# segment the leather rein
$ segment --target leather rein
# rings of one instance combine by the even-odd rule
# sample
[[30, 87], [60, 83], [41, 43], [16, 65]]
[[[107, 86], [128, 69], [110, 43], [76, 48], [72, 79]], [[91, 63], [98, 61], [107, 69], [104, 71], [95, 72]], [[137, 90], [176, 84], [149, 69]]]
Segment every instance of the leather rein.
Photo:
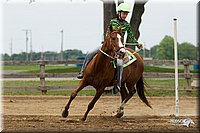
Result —
[[[113, 60], [116, 58], [114, 57], [113, 57], [102, 50], [101, 49], [100, 47], [99, 50], [99, 51], [105, 55]], [[115, 55], [117, 55], [117, 51], [113, 50], [115, 51]], [[110, 45], [112, 43], [110, 38]], [[111, 34], [115, 32], [117, 31], [113, 31]], [[118, 51], [122, 48], [124, 47], [120, 47], [120, 49]], [[115, 49], [115, 48], [114, 47], [114, 49]]]

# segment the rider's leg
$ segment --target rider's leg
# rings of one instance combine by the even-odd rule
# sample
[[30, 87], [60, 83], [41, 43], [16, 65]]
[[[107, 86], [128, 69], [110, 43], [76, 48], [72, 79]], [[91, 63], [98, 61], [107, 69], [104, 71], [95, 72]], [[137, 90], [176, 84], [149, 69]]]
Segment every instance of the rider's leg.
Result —
[[117, 59], [117, 79], [118, 83], [114, 86], [113, 91], [114, 94], [118, 93], [120, 91], [121, 83], [122, 76], [123, 70], [123, 60], [121, 59]]
[[121, 59], [119, 59], [118, 64], [117, 75], [117, 79], [119, 87], [121, 87], [121, 82], [123, 70], [123, 60]]
[[100, 47], [99, 47], [94, 50], [90, 52], [88, 52], [86, 56], [82, 66], [81, 71], [77, 77], [78, 78], [80, 79], [83, 78], [83, 73], [85, 72], [83, 72], [88, 63], [90, 62], [97, 53]]

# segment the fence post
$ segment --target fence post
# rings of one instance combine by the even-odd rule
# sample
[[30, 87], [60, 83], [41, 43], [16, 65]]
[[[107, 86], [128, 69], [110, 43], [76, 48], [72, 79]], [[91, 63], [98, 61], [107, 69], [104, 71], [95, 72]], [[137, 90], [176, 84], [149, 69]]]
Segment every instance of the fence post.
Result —
[[42, 92], [42, 95], [46, 95], [47, 94], [47, 90], [45, 88], [45, 64], [43, 61], [40, 65], [40, 84], [41, 84], [40, 88]]
[[183, 59], [184, 71], [184, 75], [186, 82], [186, 87], [187, 91], [189, 89], [191, 89], [191, 79], [192, 75], [191, 75], [189, 66], [191, 62], [187, 59]]

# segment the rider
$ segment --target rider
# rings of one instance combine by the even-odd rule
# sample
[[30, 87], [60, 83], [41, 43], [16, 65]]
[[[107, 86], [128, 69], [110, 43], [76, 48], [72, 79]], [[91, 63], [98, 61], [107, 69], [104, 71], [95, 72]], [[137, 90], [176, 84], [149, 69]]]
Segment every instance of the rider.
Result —
[[[117, 16], [118, 17], [111, 20], [109, 25], [108, 27], [112, 26], [113, 29], [118, 29], [120, 26], [122, 30], [122, 43], [124, 39], [125, 32], [127, 32], [127, 36], [132, 42], [133, 43], [138, 43], [134, 36], [132, 31], [131, 28], [130, 24], [125, 20], [127, 16], [131, 9], [130, 5], [129, 5], [126, 3], [121, 3], [117, 8], [117, 12], [118, 12]], [[117, 83], [114, 87], [114, 93], [116, 93], [120, 90], [121, 84], [121, 80], [123, 69], [122, 63], [123, 65], [122, 59], [118, 59], [117, 62], [117, 75], [118, 85]], [[87, 54], [83, 63], [81, 71], [77, 77], [78, 78], [80, 79], [83, 78], [83, 71], [84, 69], [87, 65], [97, 53], [99, 49], [99, 46], [98, 48], [93, 51], [92, 51], [88, 53]], [[138, 48], [142, 48], [142, 45], [137, 45]], [[120, 64], [122, 65], [119, 65]]]

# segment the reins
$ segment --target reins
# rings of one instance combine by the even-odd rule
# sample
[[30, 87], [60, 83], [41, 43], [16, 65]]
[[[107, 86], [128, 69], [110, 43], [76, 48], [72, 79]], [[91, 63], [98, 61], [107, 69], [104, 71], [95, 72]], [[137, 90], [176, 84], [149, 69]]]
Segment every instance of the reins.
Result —
[[[116, 58], [113, 57], [101, 50], [101, 48], [98, 50], [105, 55], [113, 60]], [[139, 50], [134, 51], [132, 54], [138, 53], [141, 49], [137, 49]]]
[[101, 48], [98, 50], [105, 55], [113, 60], [114, 60], [114, 57], [113, 57], [101, 50]]
[[[102, 50], [101, 49], [100, 47], [99, 50], [99, 51], [105, 55], [113, 60], [116, 59]], [[129, 43], [124, 44], [127, 45], [135, 45], [135, 46], [139, 44], [133, 43], [135, 44]], [[140, 51], [142, 49], [139, 49], [135, 51], [132, 53], [134, 54]], [[122, 46], [120, 49], [123, 48]], [[113, 31], [116, 32], [118, 31]], [[110, 42], [111, 44], [111, 39]], [[113, 32], [112, 31], [112, 33], [113, 33]]]

